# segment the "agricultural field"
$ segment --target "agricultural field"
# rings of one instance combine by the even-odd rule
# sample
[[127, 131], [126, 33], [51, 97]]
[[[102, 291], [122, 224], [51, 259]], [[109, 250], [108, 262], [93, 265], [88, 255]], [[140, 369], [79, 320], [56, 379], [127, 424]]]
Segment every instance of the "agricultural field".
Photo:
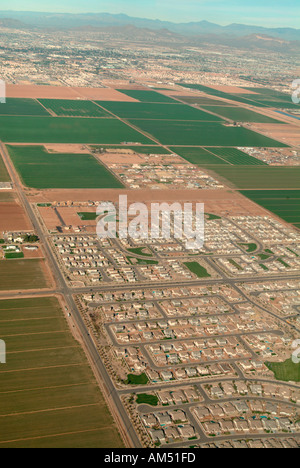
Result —
[[216, 99], [211, 98], [202, 96], [197, 97], [195, 96], [178, 96], [178, 99], [188, 104], [202, 106], [230, 106], [235, 107], [235, 105], [227, 102]]
[[252, 167], [248, 167], [246, 168], [237, 166], [233, 167], [218, 166], [212, 169], [220, 176], [226, 179], [238, 189], [277, 189], [280, 197], [280, 189], [300, 189], [300, 167], [272, 167], [268, 166]]
[[123, 102], [99, 102], [99, 104], [121, 118], [132, 119], [143, 119], [166, 120], [183, 120], [190, 121], [188, 120], [203, 121], [221, 121], [222, 118], [183, 104], [175, 103], [171, 105], [169, 104]]
[[38, 189], [46, 189], [59, 188], [63, 189], [72, 188], [76, 189], [101, 188], [123, 188], [123, 184], [116, 179], [106, 168], [91, 155], [87, 154], [72, 154], [48, 153], [43, 146], [8, 146], [10, 156], [23, 182], [26, 186]]
[[167, 96], [161, 94], [154, 91], [149, 90], [127, 90], [121, 89], [123, 90], [116, 90], [124, 94], [141, 102], [152, 103], [170, 103], [177, 104], [178, 102]]
[[204, 148], [200, 147], [169, 147], [175, 153], [179, 155], [189, 162], [196, 165], [200, 166], [213, 165], [229, 165], [229, 163], [213, 154], [208, 150]]
[[48, 283], [44, 271], [43, 260], [33, 259], [24, 260], [13, 259], [9, 260], [0, 260], [0, 291], [26, 290], [43, 289], [48, 287]]
[[258, 204], [268, 210], [285, 220], [287, 222], [295, 225], [295, 226], [300, 228], [300, 190], [244, 190], [240, 192], [243, 193], [242, 194]]
[[233, 165], [256, 166], [267, 166], [267, 164], [262, 161], [243, 152], [235, 148], [210, 148], [210, 151], [223, 160]]
[[45, 297], [32, 299], [0, 300], [0, 309], [1, 337], [6, 342], [7, 352], [7, 363], [0, 368], [0, 413], [2, 420], [0, 431], [0, 447], [5, 448], [23, 447], [21, 448], [37, 447], [78, 448], [84, 446], [99, 448], [104, 447], [122, 447], [122, 442], [117, 429], [109, 412], [79, 343], [72, 336], [56, 298]]
[[43, 107], [39, 102], [34, 99], [25, 99], [11, 98], [7, 98], [5, 104], [0, 104], [0, 115], [13, 116], [49, 116], [49, 114]]
[[238, 122], [245, 122], [266, 123], [282, 123], [280, 121], [250, 110], [240, 107], [203, 106], [207, 110], [211, 112], [215, 113], [222, 117]]
[[102, 117], [110, 117], [110, 115], [98, 106], [91, 101], [83, 100], [78, 100], [44, 99], [40, 99], [39, 102], [45, 107], [52, 112], [58, 116], [67, 117], [95, 117], [93, 118]]
[[123, 142], [129, 142], [145, 144], [151, 144], [150, 140], [138, 132], [119, 120], [110, 118], [106, 119], [79, 118], [57, 117], [26, 117], [0, 116], [0, 139], [5, 142], [10, 143], [60, 143], [97, 144], [120, 144]]
[[130, 120], [137, 127], [138, 127], [148, 134], [153, 136], [162, 144], [174, 146], [223, 146], [238, 147], [242, 146], [247, 147], [287, 147], [282, 143], [278, 142], [262, 135], [241, 127], [226, 126], [216, 122], [197, 122], [173, 121]]

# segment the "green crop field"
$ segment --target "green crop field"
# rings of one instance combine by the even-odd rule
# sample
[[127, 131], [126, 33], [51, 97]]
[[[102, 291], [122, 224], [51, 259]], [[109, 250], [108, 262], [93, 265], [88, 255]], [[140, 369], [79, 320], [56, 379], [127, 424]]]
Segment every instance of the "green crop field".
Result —
[[211, 276], [203, 266], [202, 266], [197, 262], [187, 262], [183, 264], [194, 274], [198, 277], [201, 278], [207, 278], [211, 277]]
[[[235, 107], [235, 104], [232, 104], [225, 101], [220, 100], [202, 96], [197, 97], [195, 96], [178, 96], [178, 99], [188, 104], [195, 105], [195, 104], [201, 106], [230, 106]], [[177, 98], [177, 96], [174, 97]]]
[[108, 119], [76, 118], [60, 117], [24, 117], [0, 116], [0, 139], [5, 142], [16, 143], [62, 143], [119, 144], [123, 142], [129, 142], [147, 144], [152, 143], [145, 137], [119, 120], [110, 118]]
[[262, 135], [241, 127], [225, 126], [220, 123], [198, 122], [193, 121], [189, 122], [181, 121], [164, 121], [138, 120], [130, 120], [133, 124], [141, 129], [148, 134], [153, 136], [163, 144], [174, 146], [206, 146], [255, 147], [287, 147], [282, 143], [278, 142]]
[[49, 110], [53, 112], [58, 116], [73, 117], [111, 117], [108, 113], [92, 102], [84, 100], [73, 100], [51, 99], [40, 99], [39, 102]]
[[234, 121], [243, 122], [268, 123], [282, 123], [280, 121], [250, 110], [239, 107], [232, 107], [210, 106], [204, 106], [205, 109], [209, 111], [217, 114], [222, 117], [230, 119]]
[[287, 222], [293, 224], [297, 227], [300, 227], [300, 190], [244, 190], [240, 192], [245, 196], [283, 219]]
[[276, 379], [276, 380], [288, 382], [291, 381], [296, 382], [300, 382], [300, 364], [293, 363], [291, 359], [289, 359], [284, 362], [267, 362], [266, 364], [269, 369], [273, 372]]
[[183, 120], [190, 121], [188, 120], [211, 121], [220, 121], [223, 119], [213, 115], [186, 105], [177, 103], [171, 104], [145, 103], [123, 102], [99, 102], [99, 104], [121, 118], [132, 119], [143, 119], [166, 120]]
[[39, 102], [33, 99], [6, 98], [6, 103], [0, 104], [0, 115], [13, 116], [49, 116], [49, 114], [42, 106]]
[[235, 148], [210, 148], [210, 151], [223, 160], [233, 165], [258, 166], [267, 166], [267, 164], [262, 161], [243, 152]]
[[189, 162], [193, 164], [201, 166], [210, 165], [229, 165], [229, 163], [221, 159], [213, 154], [209, 151], [204, 148], [198, 147], [170, 147], [171, 150], [185, 159]]
[[0, 368], [0, 415], [3, 420], [0, 429], [0, 448], [20, 447], [24, 448], [35, 447], [79, 448], [84, 446], [93, 448], [122, 447], [122, 442], [117, 429], [110, 414], [80, 345], [72, 336], [56, 298], [45, 297], [32, 299], [0, 300], [0, 309], [1, 338], [5, 339], [7, 352], [7, 363]]
[[12, 160], [25, 185], [38, 189], [65, 188], [123, 188], [123, 185], [99, 162], [91, 155], [87, 154], [71, 154], [49, 153], [42, 146], [7, 146]]
[[0, 291], [17, 290], [41, 289], [48, 287], [42, 266], [42, 260], [34, 259], [30, 259], [26, 260], [0, 260]]
[[229, 166], [219, 166], [212, 169], [220, 176], [226, 179], [238, 189], [300, 189], [300, 167], [269, 167], [271, 166], [249, 167], [245, 168], [241, 166], [227, 167]]
[[171, 103], [175, 104], [179, 102], [177, 102], [167, 96], [161, 94], [154, 91], [149, 90], [127, 90], [121, 89], [123, 90], [116, 90], [141, 102], [156, 103]]

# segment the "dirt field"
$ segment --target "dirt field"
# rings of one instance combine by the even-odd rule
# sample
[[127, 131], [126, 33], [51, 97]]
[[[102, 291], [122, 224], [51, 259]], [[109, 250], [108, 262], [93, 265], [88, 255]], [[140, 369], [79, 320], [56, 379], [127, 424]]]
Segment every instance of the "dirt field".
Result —
[[90, 154], [90, 153], [89, 149], [82, 145], [74, 144], [48, 144], [44, 146], [48, 152], [62, 153], [73, 154]]
[[[142, 200], [146, 203], [157, 202], [201, 202], [205, 203], [205, 211], [217, 214], [230, 214], [234, 215], [243, 214], [249, 214], [260, 215], [265, 214], [264, 210], [238, 193], [228, 190], [216, 190], [212, 191], [204, 190], [194, 190], [190, 191], [186, 190], [155, 190], [141, 190], [137, 191], [125, 190], [73, 190], [71, 191], [54, 190], [50, 191], [45, 191], [31, 198], [35, 203], [44, 202], [65, 201], [66, 199], [81, 202], [88, 200], [99, 201], [118, 201], [120, 194], [128, 196], [128, 203]], [[39, 208], [40, 212], [47, 224], [53, 222], [57, 227], [58, 217], [55, 222], [52, 214], [44, 208]], [[95, 211], [95, 208], [88, 209], [75, 207], [70, 209], [70, 212], [89, 211]], [[90, 222], [84, 221], [84, 222], [79, 219], [78, 225], [87, 224]], [[61, 211], [64, 221], [71, 218], [65, 218], [65, 211]]]
[[[95, 227], [95, 221], [87, 220], [81, 220], [77, 213], [82, 212], [95, 213], [96, 209], [95, 207], [67, 207], [57, 208], [56, 211], [50, 207], [39, 207], [38, 209], [43, 220], [48, 230], [55, 230], [57, 226], [62, 226], [61, 220], [62, 219], [66, 226], [88, 226]], [[57, 212], [61, 218], [57, 217]]]
[[24, 212], [22, 208], [18, 203], [14, 201], [15, 202], [4, 203], [6, 202], [0, 203], [0, 231], [24, 231], [32, 229], [31, 225]]
[[252, 130], [264, 133], [268, 137], [281, 141], [289, 145], [294, 146], [300, 145], [300, 126], [295, 125], [267, 124], [254, 124], [250, 126]]
[[117, 101], [136, 102], [136, 100], [113, 89], [109, 88], [77, 88], [53, 86], [22, 85], [17, 85], [7, 84], [7, 97], [24, 98], [49, 99], [94, 99], [106, 101]]

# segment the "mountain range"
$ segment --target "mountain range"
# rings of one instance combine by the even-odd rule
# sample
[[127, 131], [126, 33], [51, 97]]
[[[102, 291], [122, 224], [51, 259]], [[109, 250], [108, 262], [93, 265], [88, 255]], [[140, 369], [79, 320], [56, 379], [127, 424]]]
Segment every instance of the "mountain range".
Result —
[[[131, 17], [124, 14], [94, 13], [80, 14], [58, 13], [24, 12], [14, 11], [0, 11], [0, 20], [6, 19], [11, 21], [11, 27], [28, 27], [69, 29], [81, 27], [97, 27], [124, 26], [131, 25], [140, 28], [147, 28], [153, 30], [160, 30], [165, 29], [178, 34], [186, 36], [217, 35], [226, 35], [238, 37], [242, 37], [257, 34], [278, 38], [287, 41], [295, 41], [300, 40], [300, 29], [286, 28], [267, 28], [259, 26], [252, 26], [241, 24], [231, 24], [227, 26], [223, 26], [205, 21], [185, 23], [176, 23], [165, 21]], [[19, 22], [14, 24], [14, 21]]]

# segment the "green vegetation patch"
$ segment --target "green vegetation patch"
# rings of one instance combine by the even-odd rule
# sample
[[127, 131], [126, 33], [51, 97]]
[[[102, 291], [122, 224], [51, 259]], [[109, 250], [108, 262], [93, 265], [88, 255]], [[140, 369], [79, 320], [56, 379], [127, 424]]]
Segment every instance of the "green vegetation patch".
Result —
[[116, 90], [141, 102], [152, 103], [171, 103], [175, 104], [178, 103], [171, 98], [162, 94], [149, 90], [127, 90], [121, 89], [123, 90]]
[[5, 258], [8, 259], [17, 259], [24, 258], [24, 253], [22, 252], [5, 252]]
[[77, 213], [81, 219], [81, 220], [86, 221], [92, 221], [96, 220], [98, 216], [97, 213], [91, 212], [81, 212]]
[[282, 123], [280, 121], [250, 110], [239, 107], [232, 107], [210, 106], [205, 106], [204, 108], [209, 111], [217, 114], [222, 117], [238, 122], [245, 122], [266, 123]]
[[6, 104], [0, 104], [0, 115], [13, 116], [49, 116], [49, 114], [42, 106], [39, 102], [33, 99], [6, 98]]
[[248, 253], [252, 253], [256, 251], [258, 247], [257, 246], [255, 243], [240, 243], [242, 244], [238, 244], [244, 247], [246, 247], [246, 252]]
[[53, 112], [58, 116], [69, 117], [110, 117], [110, 115], [103, 109], [98, 106], [94, 103], [90, 101], [84, 100], [74, 100], [52, 99], [40, 99], [39, 101], [49, 110]]
[[268, 210], [280, 217], [287, 222], [293, 224], [297, 227], [300, 222], [300, 190], [242, 190], [241, 192], [242, 194], [258, 204]]
[[126, 384], [133, 385], [145, 385], [150, 381], [145, 373], [143, 373], [140, 375], [128, 374]]
[[200, 278], [207, 278], [211, 277], [211, 276], [203, 266], [202, 266], [197, 262], [187, 262], [183, 264], [192, 272], [192, 273], [196, 275]]
[[145, 404], [153, 406], [157, 406], [159, 401], [157, 396], [156, 395], [144, 394], [138, 394], [137, 396], [136, 403], [139, 404]]
[[198, 109], [183, 104], [177, 103], [173, 101], [172, 105], [168, 104], [124, 102], [99, 102], [99, 104], [121, 118], [132, 119], [146, 119], [169, 120], [179, 120], [220, 121], [223, 119]]
[[192, 164], [200, 166], [211, 165], [229, 165], [229, 163], [223, 160], [208, 150], [204, 148], [200, 147], [170, 147], [171, 150], [185, 159]]
[[293, 363], [292, 359], [289, 359], [284, 362], [267, 362], [265, 363], [269, 370], [273, 371], [276, 380], [288, 382], [289, 381], [300, 382], [300, 363], [297, 364]]
[[123, 142], [128, 142], [146, 144], [151, 143], [149, 139], [119, 120], [110, 118], [106, 119], [79, 118], [57, 117], [24, 117], [0, 116], [0, 139], [5, 142], [16, 143], [46, 143], [109, 144], [119, 144]]
[[137, 248], [131, 248], [127, 249], [128, 251], [129, 252], [136, 255], [148, 257], [152, 257], [153, 256], [147, 248], [143, 247], [139, 247]]
[[228, 126], [219, 122], [173, 121], [137, 120], [131, 120], [131, 123], [148, 134], [153, 136], [162, 144], [173, 146], [199, 146], [250, 147], [287, 147], [281, 143], [242, 127], [234, 126]]
[[116, 179], [106, 168], [91, 155], [87, 154], [71, 154], [49, 153], [41, 146], [8, 146], [10, 156], [25, 185], [38, 189], [65, 188], [80, 188], [84, 189], [93, 188], [124, 188], [123, 184]]
[[238, 166], [238, 165], [255, 166], [267, 166], [266, 163], [256, 158], [251, 156], [236, 148], [210, 148], [210, 151], [223, 160], [230, 164]]
[[[10, 178], [8, 171], [4, 162], [1, 155], [0, 156], [0, 182], [10, 182], [11, 179]], [[2, 197], [0, 201], [4, 201], [6, 200], [2, 200]], [[5, 193], [3, 198], [5, 198]]]
[[[230, 167], [218, 166], [213, 169], [218, 175], [226, 179], [239, 189], [277, 189], [278, 199], [281, 193], [278, 189], [300, 189], [300, 167], [272, 167], [268, 166], [260, 167], [249, 167], [245, 168], [237, 166], [235, 167]], [[267, 196], [267, 192], [265, 192], [265, 196]]]

